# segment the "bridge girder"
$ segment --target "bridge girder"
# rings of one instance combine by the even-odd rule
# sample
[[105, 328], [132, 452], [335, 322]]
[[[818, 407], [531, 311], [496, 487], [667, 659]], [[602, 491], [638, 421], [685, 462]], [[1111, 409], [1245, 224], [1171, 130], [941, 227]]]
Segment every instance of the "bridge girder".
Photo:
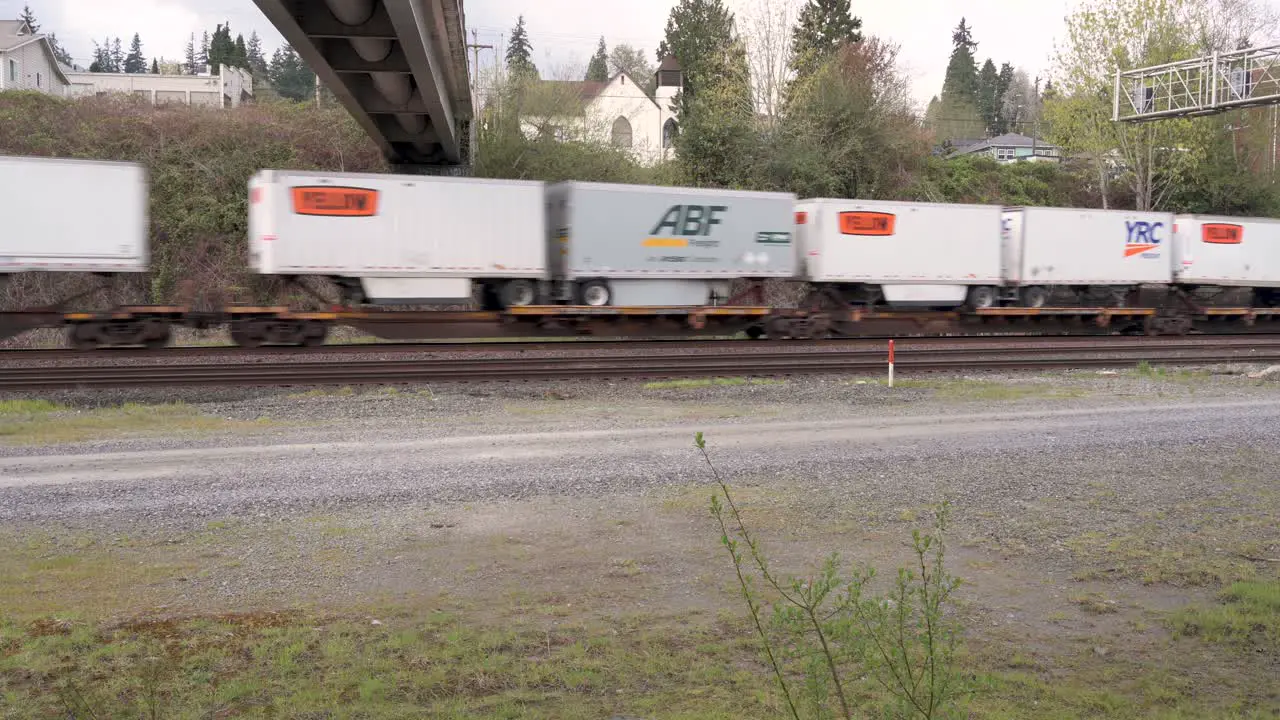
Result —
[[390, 163], [403, 167], [429, 168], [462, 164], [469, 154], [463, 124], [472, 118], [472, 105], [462, 0], [254, 0], [255, 4], [377, 144]]

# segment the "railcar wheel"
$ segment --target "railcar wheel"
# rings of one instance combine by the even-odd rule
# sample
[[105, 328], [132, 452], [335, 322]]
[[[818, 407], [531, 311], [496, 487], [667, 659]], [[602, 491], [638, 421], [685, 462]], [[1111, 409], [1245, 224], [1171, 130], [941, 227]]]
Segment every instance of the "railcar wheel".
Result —
[[597, 307], [601, 307], [609, 305], [611, 301], [611, 293], [609, 287], [604, 281], [594, 280], [584, 283], [579, 290], [579, 297], [582, 304], [588, 306]]
[[530, 280], [511, 280], [503, 285], [501, 292], [501, 303], [503, 307], [520, 307], [532, 305], [536, 300], [537, 292], [535, 286]]
[[318, 321], [312, 320], [304, 323], [301, 332], [300, 344], [306, 347], [319, 347], [325, 344], [328, 328], [326, 323]]
[[101, 343], [100, 334], [96, 325], [91, 323], [79, 323], [69, 327], [67, 333], [67, 343], [73, 349], [79, 351], [89, 351], [97, 349]]
[[159, 319], [152, 319], [145, 322], [142, 334], [143, 338], [142, 343], [146, 348], [154, 350], [162, 349], [168, 345], [171, 339], [171, 329], [168, 323]]

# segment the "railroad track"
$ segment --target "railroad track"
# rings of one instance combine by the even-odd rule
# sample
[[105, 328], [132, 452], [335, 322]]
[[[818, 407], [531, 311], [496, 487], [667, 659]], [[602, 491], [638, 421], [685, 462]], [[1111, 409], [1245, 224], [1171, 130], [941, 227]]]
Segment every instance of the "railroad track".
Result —
[[[5, 368], [0, 374], [0, 391], [83, 388], [212, 385], [235, 386], [285, 386], [624, 378], [660, 378], [726, 376], [777, 376], [826, 373], [863, 374], [885, 372], [886, 358], [883, 348], [840, 349], [812, 352], [742, 352], [729, 347], [695, 354], [673, 355], [657, 352], [599, 355], [577, 354], [553, 357], [472, 358], [464, 356], [414, 359], [392, 359], [313, 362], [309, 361], [219, 364], [73, 365]], [[1021, 370], [1135, 366], [1141, 362], [1187, 366], [1236, 362], [1280, 363], [1280, 339], [1266, 342], [1195, 345], [1173, 342], [1078, 342], [984, 349], [980, 347], [900, 348], [896, 358], [896, 369], [907, 372]]]
[[[637, 350], [641, 349], [708, 350], [724, 349], [736, 343], [749, 347], [855, 349], [861, 347], [883, 347], [889, 336], [815, 340], [692, 339], [572, 340], [529, 341], [523, 340], [353, 343], [306, 347], [271, 346], [247, 348], [231, 345], [205, 346], [176, 346], [155, 350], [139, 348], [108, 348], [86, 351], [57, 348], [23, 349], [0, 349], [0, 366], [13, 362], [65, 360], [123, 359], [221, 358], [235, 356], [267, 357], [318, 354], [498, 353], [515, 352], [585, 352], [601, 350]], [[1058, 336], [1008, 335], [907, 337], [897, 336], [899, 344], [1006, 345], [1013, 343], [1052, 343], [1056, 346], [1095, 345], [1101, 342], [1122, 344], [1140, 342], [1159, 344], [1174, 343], [1260, 347], [1280, 343], [1280, 335], [1197, 335], [1186, 337], [1158, 337], [1110, 336], [1104, 340], [1096, 336]]]

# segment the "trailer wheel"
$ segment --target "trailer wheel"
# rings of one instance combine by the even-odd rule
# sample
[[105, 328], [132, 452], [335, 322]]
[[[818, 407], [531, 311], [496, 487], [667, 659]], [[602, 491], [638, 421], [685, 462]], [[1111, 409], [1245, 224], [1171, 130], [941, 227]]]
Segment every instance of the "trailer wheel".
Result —
[[1020, 293], [1022, 306], [1030, 308], [1039, 308], [1044, 306], [1048, 297], [1047, 291], [1041, 287], [1027, 287], [1022, 289]]
[[532, 305], [536, 300], [537, 291], [533, 283], [528, 280], [513, 280], [503, 284], [500, 297], [502, 307], [520, 307]]
[[975, 286], [970, 288], [968, 295], [968, 304], [970, 308], [977, 309], [991, 308], [996, 305], [997, 295], [995, 288], [987, 286]]
[[588, 306], [599, 307], [610, 305], [611, 300], [611, 293], [609, 287], [606, 282], [599, 280], [592, 280], [581, 285], [579, 289], [579, 297], [581, 304]]

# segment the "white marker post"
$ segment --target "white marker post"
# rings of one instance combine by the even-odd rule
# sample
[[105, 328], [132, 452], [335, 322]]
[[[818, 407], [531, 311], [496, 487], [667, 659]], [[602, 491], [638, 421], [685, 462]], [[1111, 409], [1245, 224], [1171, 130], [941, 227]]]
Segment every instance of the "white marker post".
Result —
[[893, 339], [890, 339], [888, 345], [888, 384], [891, 389], [894, 384], [894, 362], [895, 344]]

